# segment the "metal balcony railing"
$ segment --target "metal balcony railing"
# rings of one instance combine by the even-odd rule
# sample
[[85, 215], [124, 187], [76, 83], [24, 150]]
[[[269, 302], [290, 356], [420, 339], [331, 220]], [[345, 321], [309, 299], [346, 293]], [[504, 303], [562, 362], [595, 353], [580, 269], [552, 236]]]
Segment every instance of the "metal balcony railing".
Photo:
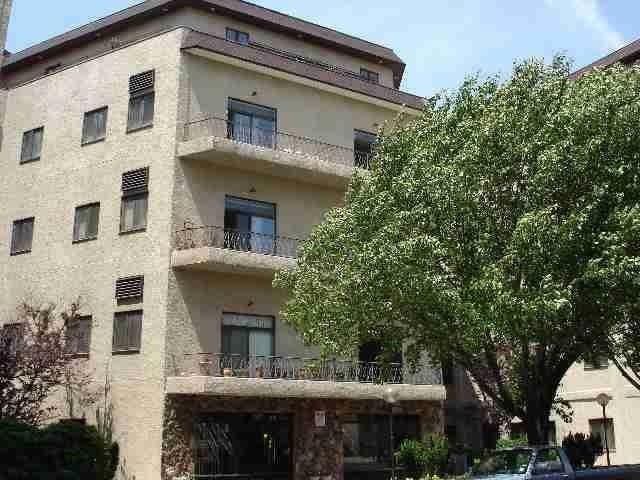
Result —
[[272, 129], [236, 124], [225, 119], [213, 116], [208, 116], [197, 120], [190, 121], [184, 124], [183, 140], [187, 141], [204, 137], [213, 137], [232, 140], [241, 143], [248, 144], [277, 151], [301, 155], [350, 167], [355, 166], [362, 168], [369, 168], [372, 156], [372, 152], [356, 151], [350, 148], [329, 144], [311, 138], [293, 135]]
[[352, 382], [382, 384], [442, 385], [441, 370], [427, 365], [418, 365], [412, 366], [396, 363], [387, 364], [352, 360], [331, 360], [312, 358], [273, 356], [248, 356], [219, 353], [196, 353], [184, 355], [182, 363], [178, 367], [178, 376], [202, 376], [265, 379], [305, 380], [340, 382]]
[[300, 240], [288, 237], [269, 235], [226, 228], [218, 226], [184, 226], [186, 227], [176, 232], [175, 241], [175, 249], [182, 250], [204, 247], [214, 247], [289, 258], [296, 258]]

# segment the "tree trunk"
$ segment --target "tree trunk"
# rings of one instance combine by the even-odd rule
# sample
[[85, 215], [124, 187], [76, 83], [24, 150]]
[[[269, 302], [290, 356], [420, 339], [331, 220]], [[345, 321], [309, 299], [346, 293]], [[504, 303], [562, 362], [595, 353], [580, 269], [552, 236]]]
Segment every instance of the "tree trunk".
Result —
[[529, 405], [527, 409], [527, 416], [522, 420], [525, 424], [527, 434], [527, 438], [529, 446], [545, 445], [548, 443], [549, 431], [549, 418], [551, 410], [551, 406], [541, 405]]

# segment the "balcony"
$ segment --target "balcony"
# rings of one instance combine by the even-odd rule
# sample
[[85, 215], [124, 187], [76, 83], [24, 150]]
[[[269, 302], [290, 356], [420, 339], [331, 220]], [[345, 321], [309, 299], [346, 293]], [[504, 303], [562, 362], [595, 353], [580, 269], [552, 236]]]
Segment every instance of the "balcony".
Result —
[[172, 257], [172, 267], [180, 269], [191, 269], [264, 276], [272, 276], [275, 271], [290, 268], [295, 268], [297, 251], [300, 240], [283, 236], [264, 235], [259, 233], [236, 230], [217, 226], [187, 226], [176, 232]]
[[385, 388], [392, 384], [401, 401], [444, 401], [445, 394], [440, 370], [427, 365], [410, 366], [399, 364], [384, 364], [346, 360], [333, 360], [293, 357], [244, 356], [215, 353], [185, 354], [181, 363], [177, 366], [176, 375], [167, 379], [167, 394], [208, 394], [213, 395], [288, 398], [326, 398], [364, 400], [375, 400], [381, 398]]
[[205, 160], [217, 164], [326, 186], [345, 187], [354, 171], [354, 166], [365, 169], [370, 167], [372, 156], [370, 151], [355, 150], [350, 148], [325, 143], [314, 139], [266, 129], [244, 127], [214, 115], [184, 123], [182, 140], [178, 146], [178, 156], [182, 158]]

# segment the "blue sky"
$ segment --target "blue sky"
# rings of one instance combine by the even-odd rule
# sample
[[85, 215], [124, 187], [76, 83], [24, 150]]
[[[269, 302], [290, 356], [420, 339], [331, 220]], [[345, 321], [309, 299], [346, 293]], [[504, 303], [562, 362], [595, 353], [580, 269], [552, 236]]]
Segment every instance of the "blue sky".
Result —
[[[514, 60], [535, 56], [549, 58], [557, 51], [572, 57], [577, 67], [586, 64], [639, 37], [640, 2], [635, 0], [449, 0], [367, 0], [256, 0], [255, 3], [391, 47], [408, 64], [401, 89], [427, 97], [441, 89], [454, 88], [470, 73], [508, 73]], [[135, 0], [14, 0], [7, 49], [15, 52], [60, 33], [139, 2]]]

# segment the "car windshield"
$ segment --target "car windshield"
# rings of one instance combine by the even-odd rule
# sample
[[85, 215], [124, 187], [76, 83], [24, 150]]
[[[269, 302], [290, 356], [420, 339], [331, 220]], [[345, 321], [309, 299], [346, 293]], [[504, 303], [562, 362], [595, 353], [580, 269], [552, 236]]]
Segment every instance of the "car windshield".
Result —
[[529, 464], [532, 453], [530, 449], [515, 449], [510, 450], [498, 451], [482, 459], [479, 463], [474, 466], [473, 471], [474, 476], [481, 476], [501, 474], [525, 474]]

